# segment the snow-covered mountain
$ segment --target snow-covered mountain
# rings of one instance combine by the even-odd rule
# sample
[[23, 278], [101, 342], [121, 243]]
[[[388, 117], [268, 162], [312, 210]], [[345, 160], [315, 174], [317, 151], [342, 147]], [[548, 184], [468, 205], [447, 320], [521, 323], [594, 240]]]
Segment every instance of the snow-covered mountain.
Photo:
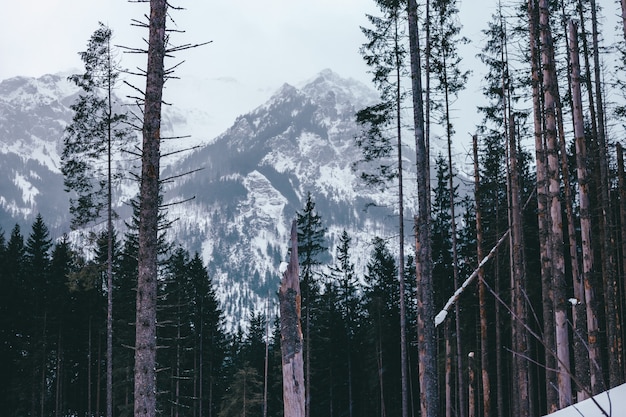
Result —
[[[342, 230], [346, 229], [353, 237], [353, 258], [358, 265], [364, 265], [370, 252], [369, 244], [375, 235], [390, 236], [397, 232], [397, 219], [392, 210], [397, 193], [392, 189], [382, 192], [363, 185], [352, 165], [362, 156], [353, 139], [357, 132], [354, 117], [357, 110], [375, 101], [378, 94], [359, 82], [341, 77], [329, 70], [324, 71], [297, 88], [286, 83], [264, 104], [237, 119], [224, 133], [190, 153], [164, 158], [162, 178], [176, 178], [165, 185], [165, 203], [189, 200], [183, 203], [168, 205], [167, 216], [175, 221], [168, 235], [175, 243], [202, 254], [231, 323], [251, 311], [260, 310], [268, 293], [274, 293], [279, 282], [278, 267], [287, 254], [289, 227], [298, 210], [302, 210], [307, 193], [311, 193], [328, 232], [328, 246], [333, 249]], [[73, 116], [69, 108], [79, 92], [61, 75], [49, 75], [38, 79], [14, 78], [0, 82], [0, 173], [4, 179], [0, 185], [0, 224], [6, 232], [16, 221], [28, 225], [39, 211], [52, 230], [65, 231], [69, 229], [68, 204], [59, 167], [63, 129]], [[164, 125], [168, 131], [198, 131], [197, 126], [190, 126], [202, 111], [186, 118], [187, 113], [173, 109], [165, 116]], [[169, 146], [185, 148], [191, 144], [183, 140]]]

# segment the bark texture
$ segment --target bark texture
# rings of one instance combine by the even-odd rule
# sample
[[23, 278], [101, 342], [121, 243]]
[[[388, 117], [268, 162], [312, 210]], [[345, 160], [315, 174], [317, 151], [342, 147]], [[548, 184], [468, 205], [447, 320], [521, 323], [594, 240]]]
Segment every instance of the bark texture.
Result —
[[135, 394], [134, 413], [135, 417], [156, 417], [156, 328], [158, 225], [159, 195], [160, 132], [162, 95], [165, 76], [164, 71], [164, 62], [166, 43], [166, 30], [167, 1], [163, 0], [150, 0], [148, 60], [143, 129], [143, 141], [140, 200], [138, 274], [136, 310], [135, 377]]
[[408, 17], [413, 105], [414, 129], [416, 148], [416, 160], [418, 199], [418, 214], [415, 221], [416, 225], [416, 247], [417, 317], [419, 374], [421, 416], [436, 417], [438, 414], [438, 395], [436, 361], [436, 350], [434, 316], [434, 307], [432, 273], [432, 259], [430, 239], [430, 192], [428, 166], [429, 158], [424, 136], [424, 119], [422, 95], [420, 51], [419, 45], [417, 4], [415, 0], [408, 0]]
[[283, 377], [283, 391], [284, 417], [303, 417], [305, 413], [305, 394], [303, 352], [303, 337], [301, 323], [301, 299], [299, 279], [297, 227], [294, 220], [291, 231], [291, 247], [290, 260], [286, 269], [283, 274], [279, 291], [281, 336], [282, 371]]

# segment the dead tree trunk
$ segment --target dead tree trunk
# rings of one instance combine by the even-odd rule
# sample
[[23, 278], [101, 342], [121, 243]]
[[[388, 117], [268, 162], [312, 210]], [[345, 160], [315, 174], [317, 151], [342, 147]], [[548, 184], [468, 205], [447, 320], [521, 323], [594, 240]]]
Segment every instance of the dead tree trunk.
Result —
[[[548, 215], [548, 184], [546, 164], [547, 160], [543, 136], [543, 121], [540, 88], [541, 83], [538, 47], [537, 45], [538, 11], [534, 0], [528, 0], [532, 78], [533, 105], [536, 160], [537, 206], [541, 260], [542, 299], [543, 327], [543, 336], [545, 345], [549, 347], [545, 350], [554, 348], [556, 344], [555, 339], [551, 286], [551, 270], [550, 219]], [[549, 352], [545, 352], [546, 387], [556, 386], [556, 376], [549, 370], [556, 369], [556, 360]], [[556, 392], [552, 389], [546, 389], [547, 412], [555, 411], [558, 398]]]
[[303, 337], [301, 323], [301, 298], [299, 280], [297, 229], [295, 220], [291, 229], [291, 250], [289, 263], [284, 271], [279, 292], [281, 332], [281, 343], [283, 387], [284, 417], [303, 417], [305, 413], [305, 394], [303, 358]]
[[[577, 378], [584, 384], [589, 386], [577, 388], [578, 395], [576, 400], [580, 401], [588, 396], [583, 392], [585, 387], [595, 394], [595, 386], [599, 376], [596, 375], [597, 369], [593, 364], [598, 362], [597, 329], [597, 321], [593, 312], [591, 300], [587, 300], [586, 292], [591, 292], [590, 277], [593, 267], [593, 253], [590, 246], [591, 231], [590, 220], [588, 190], [588, 178], [586, 164], [586, 148], [584, 134], [584, 125], [580, 79], [580, 70], [578, 50], [577, 27], [571, 20], [569, 24], [571, 85], [575, 143], [578, 181], [581, 230], [582, 262], [583, 269], [580, 278], [574, 276], [574, 296], [578, 301], [573, 307], [575, 315], [576, 329], [579, 332], [575, 339], [582, 339], [581, 342], [575, 341], [575, 346], [582, 344], [587, 352], [588, 361], [579, 362], [577, 356], [576, 371]], [[585, 318], [585, 323], [578, 324], [578, 318]]]
[[527, 314], [526, 297], [526, 277], [522, 228], [522, 223], [517, 156], [517, 147], [515, 137], [515, 125], [511, 112], [509, 120], [510, 190], [511, 247], [513, 294], [514, 300], [513, 309], [517, 317], [513, 324], [513, 348], [516, 353], [514, 360], [516, 375], [516, 408], [519, 416], [528, 416], [533, 414], [531, 411], [529, 365], [527, 360], [528, 354], [528, 335], [525, 327]]
[[611, 365], [608, 370], [609, 376], [609, 389], [618, 385], [622, 382], [622, 371], [620, 350], [619, 323], [617, 319], [616, 296], [615, 291], [616, 287], [614, 245], [614, 240], [612, 236], [613, 225], [612, 223], [609, 193], [608, 164], [608, 153], [605, 132], [605, 121], [604, 106], [602, 96], [602, 87], [599, 51], [596, 4], [595, 0], [591, 0], [593, 57], [594, 63], [594, 83], [597, 107], [597, 141], [598, 157], [600, 168], [600, 195], [602, 215], [600, 223], [602, 238], [602, 247], [603, 279], [606, 321], [606, 328], [608, 351], [608, 360]]
[[546, 137], [549, 209], [551, 221], [550, 237], [552, 252], [552, 285], [555, 322], [556, 352], [559, 359], [557, 379], [558, 383], [559, 409], [568, 406], [572, 403], [571, 388], [569, 342], [567, 311], [568, 307], [566, 294], [565, 267], [563, 245], [562, 213], [560, 193], [561, 186], [559, 168], [558, 144], [556, 126], [557, 102], [557, 91], [556, 72], [553, 55], [553, 46], [549, 18], [549, 8], [547, 0], [539, 0], [541, 47], [541, 59], [543, 67], [545, 129]]
[[[561, 165], [568, 230], [568, 239], [573, 291], [575, 300], [581, 300], [583, 296], [583, 284], [578, 251], [578, 247], [573, 208], [574, 202], [570, 180], [570, 172], [567, 158], [562, 105], [560, 97], [557, 89], [557, 118], [559, 130], [559, 143], [561, 159]], [[575, 302], [571, 304], [573, 331], [572, 338], [576, 378], [583, 386], [576, 386], [576, 402], [588, 398], [585, 390], [589, 385], [589, 359], [585, 342], [587, 332], [583, 302]], [[569, 91], [573, 90], [571, 72], [567, 76]], [[567, 42], [569, 62], [571, 62], [571, 38]], [[563, 11], [565, 17], [564, 5], [562, 5]]]
[[160, 134], [162, 95], [165, 78], [164, 62], [166, 43], [166, 18], [168, 5], [166, 0], [150, 0], [148, 59], [146, 76], [145, 103], [143, 126], [143, 139], [140, 196], [138, 269], [138, 275], [136, 309], [135, 378], [134, 417], [156, 417], [156, 328], [158, 229], [160, 153]]

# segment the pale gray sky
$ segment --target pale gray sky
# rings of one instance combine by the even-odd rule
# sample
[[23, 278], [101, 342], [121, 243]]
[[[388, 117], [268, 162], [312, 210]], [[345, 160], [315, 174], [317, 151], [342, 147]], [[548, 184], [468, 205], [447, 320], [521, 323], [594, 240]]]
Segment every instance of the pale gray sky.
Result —
[[[210, 45], [177, 54], [177, 59], [186, 61], [175, 73], [182, 78], [166, 85], [165, 99], [183, 108], [200, 106], [210, 119], [210, 135], [220, 133], [232, 123], [233, 119], [262, 103], [283, 83], [297, 84], [312, 77], [323, 69], [330, 68], [342, 76], [369, 82], [370, 76], [358, 51], [364, 39], [359, 27], [368, 24], [364, 14], [378, 12], [372, 0], [216, 0], [212, 1], [174, 0], [173, 4], [187, 9], [170, 12], [178, 28], [187, 32], [173, 35], [173, 44], [213, 41]], [[20, 0], [7, 2], [0, 15], [0, 80], [19, 75], [39, 77], [44, 74], [65, 71], [81, 71], [83, 67], [77, 52], [84, 50], [88, 39], [101, 21], [113, 29], [116, 44], [140, 48], [147, 34], [145, 29], [130, 26], [131, 19], [141, 19], [149, 10], [149, 3], [130, 3], [124, 0]], [[479, 121], [475, 109], [481, 94], [480, 89], [482, 66], [475, 58], [483, 43], [482, 32], [496, 7], [497, 0], [459, 0], [462, 34], [473, 41], [464, 47], [462, 67], [472, 70], [474, 74], [456, 104], [458, 110], [457, 135], [462, 141], [469, 142], [468, 132], [473, 132]], [[145, 55], [124, 56], [123, 65], [131, 69], [145, 66]], [[605, 9], [604, 14], [613, 17], [618, 7], [613, 0], [597, 0]]]

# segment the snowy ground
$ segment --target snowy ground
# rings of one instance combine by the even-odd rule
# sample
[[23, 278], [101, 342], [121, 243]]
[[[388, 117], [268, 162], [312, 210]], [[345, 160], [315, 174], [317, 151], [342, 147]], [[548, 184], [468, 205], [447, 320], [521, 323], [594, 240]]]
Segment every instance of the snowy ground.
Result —
[[594, 397], [599, 405], [603, 408], [606, 414], [590, 399], [578, 403], [549, 415], [549, 417], [607, 417], [605, 416], [614, 417], [626, 416], [626, 383], [600, 394]]

